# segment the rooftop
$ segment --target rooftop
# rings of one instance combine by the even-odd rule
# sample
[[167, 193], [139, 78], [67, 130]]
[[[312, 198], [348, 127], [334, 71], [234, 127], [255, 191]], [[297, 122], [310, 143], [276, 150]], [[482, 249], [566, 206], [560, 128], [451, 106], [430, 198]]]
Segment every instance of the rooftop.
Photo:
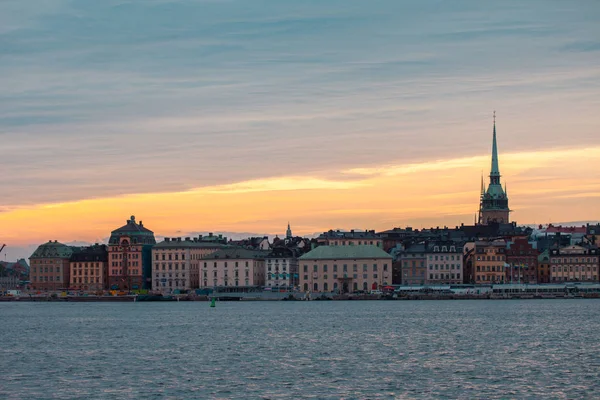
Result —
[[376, 246], [370, 245], [357, 245], [355, 246], [320, 246], [303, 255], [298, 259], [359, 259], [392, 258], [392, 256]]
[[54, 240], [55, 241], [50, 241], [39, 246], [30, 257], [30, 259], [35, 258], [70, 258], [73, 253], [79, 249], [61, 243]]
[[202, 259], [204, 260], [227, 259], [264, 259], [269, 253], [269, 251], [264, 251], [254, 250], [239, 248], [228, 248], [219, 250]]

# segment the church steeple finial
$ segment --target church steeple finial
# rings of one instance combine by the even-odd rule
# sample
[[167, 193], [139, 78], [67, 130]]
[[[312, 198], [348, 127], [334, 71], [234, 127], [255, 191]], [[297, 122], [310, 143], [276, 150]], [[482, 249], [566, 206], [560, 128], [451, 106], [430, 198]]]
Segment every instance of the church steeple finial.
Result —
[[492, 157], [492, 163], [491, 168], [490, 177], [500, 177], [499, 165], [498, 158], [497, 141], [496, 134], [496, 117], [495, 112], [494, 110], [493, 117], [493, 134]]

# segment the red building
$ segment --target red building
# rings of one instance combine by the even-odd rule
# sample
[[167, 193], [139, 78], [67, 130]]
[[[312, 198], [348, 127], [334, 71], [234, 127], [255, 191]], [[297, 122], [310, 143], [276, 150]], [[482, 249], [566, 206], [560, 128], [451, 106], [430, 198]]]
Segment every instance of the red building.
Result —
[[539, 253], [526, 238], [518, 238], [507, 244], [506, 259], [507, 264], [505, 269], [506, 275], [506, 282], [537, 283], [538, 281], [537, 275], [538, 273], [538, 259]]

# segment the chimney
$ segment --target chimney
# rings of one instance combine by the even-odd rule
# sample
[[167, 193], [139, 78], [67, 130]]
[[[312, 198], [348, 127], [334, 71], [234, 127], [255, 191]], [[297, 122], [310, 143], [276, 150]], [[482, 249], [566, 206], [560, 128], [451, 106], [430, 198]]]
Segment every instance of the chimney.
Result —
[[165, 242], [170, 242], [170, 238], [166, 237], [164, 239]]
[[185, 241], [189, 241], [192, 239], [190, 237], [186, 237], [185, 240]]
[[142, 227], [143, 227], [143, 224], [141, 219], [139, 222], [139, 226]]
[[177, 242], [181, 242], [181, 237], [178, 237], [177, 240]]

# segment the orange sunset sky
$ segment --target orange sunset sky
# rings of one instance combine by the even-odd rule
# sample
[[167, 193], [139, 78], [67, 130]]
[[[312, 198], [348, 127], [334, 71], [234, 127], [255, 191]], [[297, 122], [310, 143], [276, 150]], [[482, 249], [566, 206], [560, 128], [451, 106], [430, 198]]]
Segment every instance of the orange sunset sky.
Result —
[[[477, 207], [482, 172], [487, 185], [490, 167], [493, 109], [496, 113], [502, 182], [507, 184], [512, 219], [522, 224], [600, 220], [600, 41], [600, 24], [588, 17], [594, 2], [547, 7], [542, 1], [488, 4], [477, 8], [441, 1], [434, 10], [421, 3], [410, 8], [402, 2], [334, 2], [278, 3], [269, 8], [234, 7], [228, 2], [185, 3], [156, 1], [127, 3], [117, 7], [108, 2], [44, 2], [35, 7], [14, 3], [12, 8], [0, 6], [0, 34], [4, 45], [0, 67], [0, 155], [2, 191], [0, 243], [8, 244], [5, 257], [27, 257], [32, 246], [48, 240], [91, 242], [104, 240], [133, 214], [159, 236], [184, 236], [200, 232], [236, 232], [283, 235], [289, 220], [295, 235], [310, 235], [330, 229], [388, 229], [399, 226], [426, 227], [472, 223]], [[145, 15], [130, 22], [122, 15]]]

